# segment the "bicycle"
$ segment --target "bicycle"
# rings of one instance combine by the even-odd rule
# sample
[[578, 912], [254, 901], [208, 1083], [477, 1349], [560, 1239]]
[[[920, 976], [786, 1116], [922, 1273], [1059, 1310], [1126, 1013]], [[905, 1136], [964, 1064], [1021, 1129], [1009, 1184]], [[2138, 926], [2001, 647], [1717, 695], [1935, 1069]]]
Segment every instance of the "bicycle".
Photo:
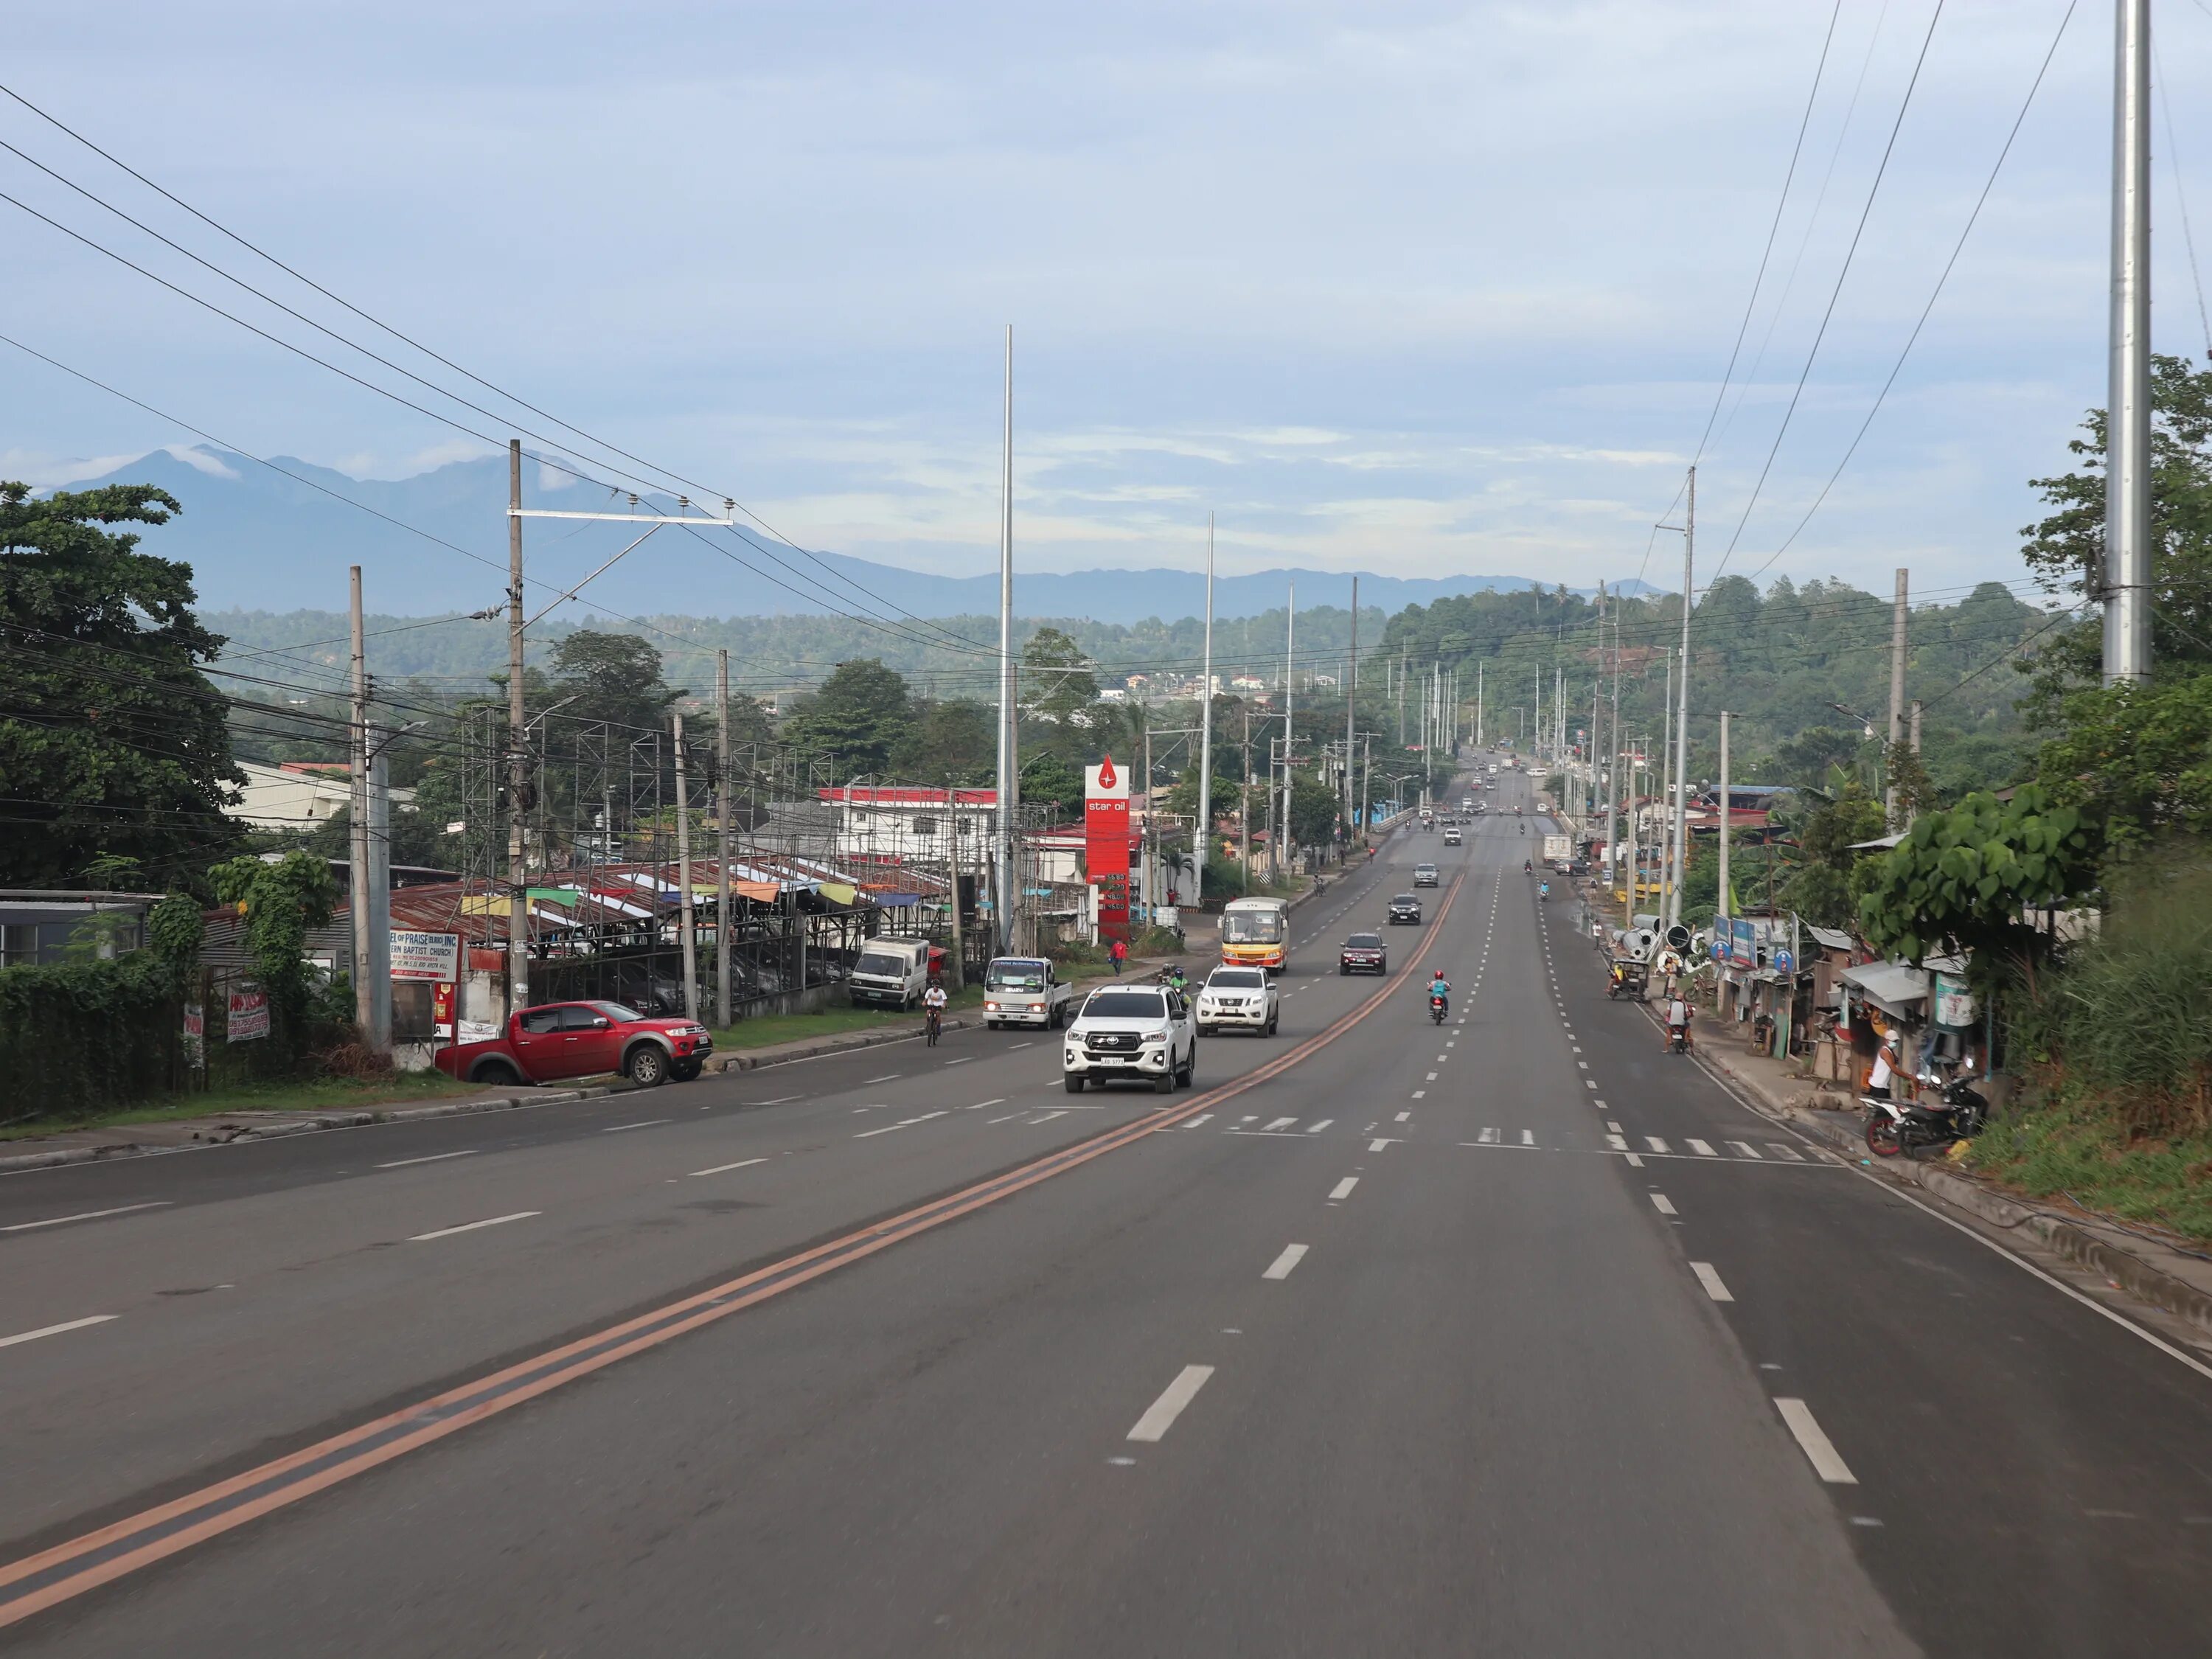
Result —
[[925, 1019], [927, 1046], [933, 1048], [938, 1045], [942, 1029], [942, 1011], [933, 1005], [925, 1007]]

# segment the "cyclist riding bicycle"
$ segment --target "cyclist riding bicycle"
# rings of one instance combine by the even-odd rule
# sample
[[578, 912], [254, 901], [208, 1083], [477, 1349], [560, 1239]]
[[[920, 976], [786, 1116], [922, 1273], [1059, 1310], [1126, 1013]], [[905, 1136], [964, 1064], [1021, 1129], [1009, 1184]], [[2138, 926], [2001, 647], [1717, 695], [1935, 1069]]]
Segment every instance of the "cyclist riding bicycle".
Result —
[[937, 1044], [940, 1034], [943, 1014], [949, 1000], [940, 980], [933, 977], [922, 1000], [925, 1013], [927, 1043], [931, 1048]]

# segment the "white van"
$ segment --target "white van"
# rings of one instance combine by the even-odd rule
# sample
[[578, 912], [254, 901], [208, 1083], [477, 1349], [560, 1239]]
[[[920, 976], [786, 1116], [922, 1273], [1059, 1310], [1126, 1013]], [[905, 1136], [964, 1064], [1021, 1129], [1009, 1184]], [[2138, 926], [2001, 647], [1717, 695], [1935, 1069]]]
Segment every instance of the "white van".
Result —
[[941, 961], [945, 953], [923, 938], [876, 938], [866, 942], [848, 978], [851, 1001], [857, 1006], [885, 1006], [902, 1009], [917, 1006], [927, 990], [933, 957]]

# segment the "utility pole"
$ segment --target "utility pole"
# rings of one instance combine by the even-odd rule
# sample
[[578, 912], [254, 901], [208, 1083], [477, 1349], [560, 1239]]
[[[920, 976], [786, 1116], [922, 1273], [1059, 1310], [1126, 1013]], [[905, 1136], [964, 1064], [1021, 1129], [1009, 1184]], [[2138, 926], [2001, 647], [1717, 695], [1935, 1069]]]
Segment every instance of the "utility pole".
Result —
[[1016, 862], [1018, 782], [1017, 750], [1018, 687], [1012, 646], [1012, 333], [1011, 324], [1006, 327], [1002, 465], [1000, 662], [1000, 702], [996, 773], [996, 875], [994, 899], [994, 954], [1011, 954], [1014, 949], [1013, 917], [1019, 889]]
[[351, 967], [356, 1024], [365, 1046], [380, 1054], [388, 1048], [388, 1028], [379, 1036], [374, 969], [374, 899], [370, 864], [371, 846], [368, 709], [361, 566], [349, 568], [350, 665], [349, 879], [352, 939]]
[[1624, 753], [1620, 725], [1620, 691], [1619, 618], [1617, 612], [1614, 618], [1614, 640], [1612, 655], [1612, 690], [1607, 735], [1609, 760], [1607, 781], [1607, 824], [1606, 863], [1609, 878], [1619, 872], [1618, 839], [1620, 773]]
[[1360, 818], [1363, 844], [1366, 842], [1368, 825], [1370, 815], [1371, 770], [1371, 734], [1363, 734], [1361, 738], [1362, 752], [1361, 771]]
[[[1285, 723], [1284, 769], [1279, 847], [1287, 850], [1291, 839], [1291, 813], [1292, 797], [1292, 762], [1294, 750], [1293, 681], [1295, 651], [1295, 580], [1289, 584], [1287, 607], [1284, 712]], [[1278, 874], [1283, 873], [1283, 860], [1279, 853]]]
[[[1143, 859], [1141, 884], [1146, 903], [1146, 919], [1148, 926], [1156, 921], [1152, 913], [1158, 904], [1158, 876], [1157, 797], [1155, 791], [1148, 701], [1140, 703], [1146, 805], [1146, 817], [1141, 846]], [[956, 890], [956, 924], [957, 911]]]
[[1213, 700], [1212, 641], [1214, 605], [1214, 514], [1209, 511], [1206, 551], [1206, 611], [1200, 706], [1200, 755], [1196, 817], [1194, 825], [1192, 843], [1196, 863], [1192, 903], [1202, 907], [1205, 876], [1211, 848], [1211, 752]]
[[1719, 716], [1720, 818], [1718, 834], [1718, 880], [1717, 912], [1723, 918], [1732, 915], [1733, 908], [1730, 895], [1731, 808], [1730, 750], [1730, 712], [1723, 709]]
[[[1659, 801], [1664, 806], [1672, 770], [1674, 737], [1674, 665], [1671, 647], [1666, 647], [1666, 697], [1662, 708], [1662, 743], [1659, 777]], [[1658, 909], [1663, 921], [1667, 916], [1672, 884], [1671, 839], [1662, 823], [1657, 844], [1660, 902]]]
[[1485, 708], [1484, 662], [1478, 659], [1478, 688], [1475, 730], [1475, 741], [1478, 748], [1485, 747]]
[[524, 685], [524, 603], [521, 502], [522, 453], [520, 438], [509, 440], [509, 585], [508, 775], [509, 816], [508, 853], [509, 912], [508, 997], [510, 1014], [528, 1005], [527, 883], [526, 865], [528, 778]]
[[1248, 700], [1243, 703], [1243, 784], [1239, 800], [1239, 848], [1243, 892], [1249, 896], [1250, 884], [1249, 798], [1254, 781], [1250, 735], [1250, 705]]
[[[956, 994], [964, 986], [964, 946], [961, 917], [958, 856], [960, 818], [957, 785], [951, 774], [946, 774], [946, 805], [945, 833], [948, 839], [949, 932], [950, 955], [954, 983], [951, 988]], [[1148, 769], [1147, 774], [1147, 817], [1149, 821], [1151, 802]], [[1147, 732], [1146, 751], [1149, 756], [1149, 735]]]
[[1677, 717], [1674, 781], [1673, 856], [1674, 884], [1667, 915], [1670, 922], [1680, 922], [1680, 891], [1687, 862], [1686, 758], [1689, 732], [1688, 718], [1692, 659], [1691, 620], [1693, 605], [1696, 468], [1693, 464], [1688, 472], [1685, 536], [1685, 556], [1682, 607], [1680, 703]]
[[680, 896], [681, 960], [684, 982], [684, 1006], [686, 1017], [695, 1021], [698, 1018], [695, 922], [696, 913], [692, 884], [688, 801], [686, 748], [684, 738], [682, 714], [672, 714]]
[[[729, 719], [729, 660], [726, 648], [717, 651], [716, 691], [718, 726], [716, 802], [717, 805], [716, 963], [716, 1024], [726, 1030], [732, 1022], [730, 945], [731, 782], [732, 779]], [[954, 888], [956, 938], [957, 921], [957, 877]], [[957, 812], [948, 822], [957, 838]]]
[[[1905, 690], [1909, 571], [1899, 568], [1895, 573], [1892, 638], [1887, 747], [1885, 757], [1885, 775], [1889, 774], [1897, 750], [1903, 745], [1905, 735]], [[1899, 801], [1893, 779], [1889, 779], [1886, 796], [1886, 817], [1890, 829], [1899, 828]]]
[[1354, 574], [1352, 585], [1351, 645], [1345, 677], [1346, 730], [1345, 769], [1342, 781], [1344, 815], [1348, 830], [1353, 823], [1352, 751], [1356, 733], [1356, 688], [1358, 614], [1358, 578]]
[[2105, 578], [2102, 678], [2106, 684], [2149, 678], [2154, 544], [2151, 520], [2151, 435], [2150, 97], [2151, 54], [2149, 0], [2117, 0]]
[[1406, 657], [1401, 652], [1397, 663], [1395, 677], [1398, 731], [1397, 735], [1399, 747], [1403, 750], [1406, 741]]

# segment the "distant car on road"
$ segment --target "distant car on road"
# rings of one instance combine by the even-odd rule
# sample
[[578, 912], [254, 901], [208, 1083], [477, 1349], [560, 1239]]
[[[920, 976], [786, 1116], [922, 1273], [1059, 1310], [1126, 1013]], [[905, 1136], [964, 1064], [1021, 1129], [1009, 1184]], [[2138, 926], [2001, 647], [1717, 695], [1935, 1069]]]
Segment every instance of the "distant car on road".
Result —
[[1344, 975], [1358, 973], [1388, 974], [1387, 948], [1380, 933], [1360, 933], [1346, 937], [1340, 952], [1340, 975]]
[[1420, 925], [1423, 920], [1421, 902], [1416, 894], [1408, 892], [1395, 896], [1390, 900], [1388, 920], [1391, 925], [1405, 924]]
[[1196, 994], [1194, 1012], [1196, 1030], [1202, 1036], [1231, 1030], [1247, 1030], [1264, 1037], [1275, 1035], [1279, 1016], [1279, 993], [1264, 969], [1224, 966], [1215, 969]]
[[1067, 1093], [1080, 1093], [1087, 1083], [1103, 1084], [1118, 1079], [1148, 1082], [1161, 1094], [1190, 1085], [1194, 1074], [1197, 1030], [1189, 1002], [1170, 986], [1107, 987], [1092, 992], [1064, 1038], [1063, 1080]]
[[441, 1048], [434, 1056], [437, 1067], [459, 1079], [490, 1085], [527, 1085], [618, 1072], [639, 1087], [653, 1087], [666, 1080], [688, 1081], [698, 1076], [714, 1043], [705, 1027], [688, 1018], [647, 1016], [623, 1004], [605, 1000], [542, 1005], [512, 1015], [501, 1036]]
[[1445, 845], [1449, 847], [1460, 846], [1463, 844], [1463, 836], [1461, 829], [1455, 827], [1447, 830], [1444, 839]]
[[[1433, 863], [1425, 861], [1415, 864], [1413, 880], [1416, 887], [1439, 885], [1438, 867]], [[1447, 837], [1448, 842], [1456, 839], [1455, 836]]]

